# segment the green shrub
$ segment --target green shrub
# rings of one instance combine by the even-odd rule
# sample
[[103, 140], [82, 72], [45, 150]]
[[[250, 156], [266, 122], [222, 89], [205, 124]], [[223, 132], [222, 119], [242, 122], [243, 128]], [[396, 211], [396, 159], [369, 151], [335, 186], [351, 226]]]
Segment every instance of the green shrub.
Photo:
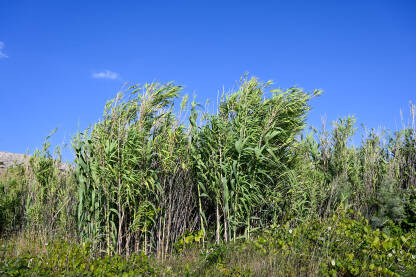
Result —
[[8, 169], [0, 179], [0, 235], [9, 234], [14, 231], [18, 231], [24, 223], [24, 198], [26, 194], [27, 186], [26, 181], [24, 177], [25, 173], [25, 170], [23, 166], [19, 165], [19, 166], [12, 168]]
[[7, 276], [80, 276], [156, 276], [157, 272], [150, 264], [148, 257], [143, 254], [134, 254], [128, 258], [118, 255], [112, 256], [94, 257], [91, 248], [91, 244], [73, 244], [57, 241], [47, 246], [47, 252], [39, 256], [33, 256], [28, 253], [15, 257], [5, 256], [5, 250], [3, 249], [3, 255], [0, 251], [0, 276]]

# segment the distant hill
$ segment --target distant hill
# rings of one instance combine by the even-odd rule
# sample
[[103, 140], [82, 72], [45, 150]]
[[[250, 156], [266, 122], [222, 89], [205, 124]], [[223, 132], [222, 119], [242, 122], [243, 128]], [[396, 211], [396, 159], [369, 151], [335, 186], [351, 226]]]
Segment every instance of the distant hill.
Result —
[[17, 164], [21, 164], [25, 163], [29, 161], [30, 156], [22, 154], [13, 153], [5, 152], [1, 152], [0, 150], [0, 173], [2, 172], [9, 167], [14, 165]]
[[[30, 158], [30, 155], [20, 154], [16, 153], [4, 152], [0, 151], [0, 174], [5, 171], [8, 167], [18, 164], [21, 164], [28, 163]], [[62, 163], [58, 166], [61, 171], [67, 171], [70, 167], [68, 164]]]

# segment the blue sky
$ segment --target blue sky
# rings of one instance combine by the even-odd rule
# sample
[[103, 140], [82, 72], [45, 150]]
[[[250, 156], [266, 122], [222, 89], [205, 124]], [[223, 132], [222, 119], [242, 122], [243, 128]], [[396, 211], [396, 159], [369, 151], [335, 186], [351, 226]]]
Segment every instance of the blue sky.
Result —
[[[79, 127], [82, 130], [99, 119], [106, 101], [114, 97], [125, 82], [140, 83], [156, 80], [164, 82], [174, 81], [185, 86], [184, 93], [197, 94], [199, 100], [216, 99], [217, 93], [223, 86], [227, 89], [232, 88], [243, 73], [247, 72], [264, 80], [272, 80], [280, 87], [298, 86], [310, 90], [320, 87], [325, 93], [312, 102], [312, 110], [308, 118], [308, 123], [319, 126], [323, 114], [329, 122], [343, 116], [355, 115], [359, 123], [364, 123], [369, 127], [385, 126], [394, 130], [400, 126], [400, 108], [407, 119], [409, 114], [409, 100], [416, 102], [416, 2], [399, 0], [383, 1], [144, 1], [4, 1], [0, 5], [0, 151], [24, 153], [41, 146], [44, 139], [56, 126], [60, 128], [51, 141], [55, 144], [68, 143]], [[72, 158], [68, 149], [65, 155], [66, 160]]]

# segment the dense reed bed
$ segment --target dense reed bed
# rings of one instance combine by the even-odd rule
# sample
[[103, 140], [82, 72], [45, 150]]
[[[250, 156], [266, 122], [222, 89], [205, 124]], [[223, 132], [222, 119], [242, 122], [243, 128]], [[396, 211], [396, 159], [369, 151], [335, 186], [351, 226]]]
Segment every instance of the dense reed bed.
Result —
[[305, 122], [311, 99], [320, 95], [320, 91], [307, 92], [295, 87], [284, 90], [273, 88], [272, 83], [242, 77], [237, 90], [222, 94], [218, 100], [215, 113], [209, 113], [185, 95], [180, 99], [182, 88], [172, 83], [155, 83], [131, 87], [106, 104], [102, 118], [86, 130], [75, 135], [72, 140], [74, 159], [73, 165], [62, 168], [59, 147], [51, 154], [48, 137], [41, 150], [35, 152], [28, 164], [11, 168], [0, 177], [0, 230], [2, 237], [0, 274], [79, 275], [111, 275], [115, 274], [176, 276], [223, 275], [227, 276], [326, 275], [415, 275], [416, 240], [414, 229], [416, 222], [416, 147], [415, 106], [411, 105], [410, 121], [398, 131], [364, 129], [361, 143], [354, 146], [350, 142], [356, 131], [354, 117], [346, 117], [334, 121], [331, 128], [308, 128]]

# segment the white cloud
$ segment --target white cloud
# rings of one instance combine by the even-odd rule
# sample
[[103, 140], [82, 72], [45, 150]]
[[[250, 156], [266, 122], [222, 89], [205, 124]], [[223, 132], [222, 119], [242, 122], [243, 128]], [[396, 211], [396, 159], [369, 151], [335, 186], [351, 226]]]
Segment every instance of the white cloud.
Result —
[[109, 70], [105, 70], [105, 71], [94, 73], [92, 75], [93, 78], [100, 79], [113, 79], [111, 80], [117, 79], [119, 78], [119, 74], [111, 71]]
[[3, 58], [8, 58], [8, 57], [3, 51], [3, 49], [5, 46], [4, 42], [0, 41], [0, 59]]

